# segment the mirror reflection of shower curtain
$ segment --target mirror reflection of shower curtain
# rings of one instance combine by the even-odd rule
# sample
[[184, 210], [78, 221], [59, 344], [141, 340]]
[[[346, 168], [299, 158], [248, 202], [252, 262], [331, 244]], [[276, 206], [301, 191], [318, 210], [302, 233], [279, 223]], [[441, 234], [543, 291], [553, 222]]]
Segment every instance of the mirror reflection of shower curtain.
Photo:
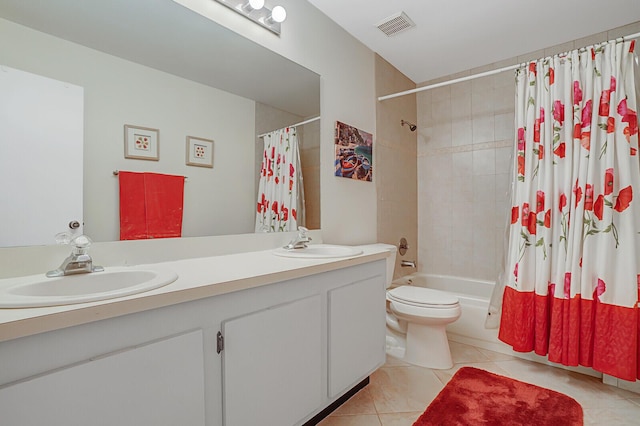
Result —
[[304, 195], [301, 164], [299, 150], [298, 134], [295, 127], [287, 127], [267, 134], [263, 137], [264, 146], [258, 191], [255, 232], [284, 232], [297, 230], [298, 226], [304, 226]]

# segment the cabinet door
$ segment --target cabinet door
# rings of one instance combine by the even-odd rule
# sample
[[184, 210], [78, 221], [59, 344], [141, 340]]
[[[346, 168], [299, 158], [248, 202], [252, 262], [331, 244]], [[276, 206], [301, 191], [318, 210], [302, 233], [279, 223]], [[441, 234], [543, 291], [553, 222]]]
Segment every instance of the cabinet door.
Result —
[[46, 425], [50, 426], [93, 425], [101, 426], [178, 425], [205, 425], [204, 391], [203, 332], [199, 330], [143, 346], [119, 352], [46, 374], [0, 389], [0, 423], [8, 425]]
[[321, 316], [322, 304], [321, 297], [317, 295], [260, 311], [223, 322], [224, 345], [223, 358], [223, 386], [224, 426], [272, 425], [287, 426], [296, 424], [311, 412], [315, 411], [322, 403], [322, 333]]
[[328, 320], [329, 318], [328, 340], [329, 397], [333, 398], [357, 383], [385, 362], [385, 350], [386, 318], [384, 280], [380, 275], [372, 278], [361, 281], [329, 291]]

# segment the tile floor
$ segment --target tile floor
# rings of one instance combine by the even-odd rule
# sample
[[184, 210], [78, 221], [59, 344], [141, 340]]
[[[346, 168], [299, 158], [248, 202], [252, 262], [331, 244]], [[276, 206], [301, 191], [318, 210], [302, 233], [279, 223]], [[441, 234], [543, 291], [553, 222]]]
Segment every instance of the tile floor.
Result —
[[454, 367], [449, 370], [433, 370], [410, 365], [389, 356], [385, 365], [372, 374], [370, 384], [320, 423], [319, 426], [411, 426], [459, 368], [465, 366], [472, 366], [564, 393], [578, 401], [584, 407], [584, 425], [640, 425], [640, 394], [627, 391], [603, 384], [600, 379], [478, 348], [450, 341]]

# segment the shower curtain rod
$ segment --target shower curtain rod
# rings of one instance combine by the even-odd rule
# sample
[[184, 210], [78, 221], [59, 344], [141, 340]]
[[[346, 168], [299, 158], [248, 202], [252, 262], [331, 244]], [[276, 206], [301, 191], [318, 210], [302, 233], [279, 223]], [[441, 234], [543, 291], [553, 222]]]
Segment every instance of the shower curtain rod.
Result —
[[[285, 127], [294, 127], [306, 124], [319, 120], [322, 117], [318, 116], [313, 118], [305, 120], [301, 122], [297, 123], [287, 126]], [[260, 134], [256, 137], [261, 138], [269, 134], [271, 132], [267, 132], [267, 133]]]
[[[463, 77], [429, 85], [396, 93], [378, 97], [378, 101], [382, 101], [393, 98], [415, 93], [453, 84], [500, 73], [507, 71], [514, 70], [529, 62], [523, 63], [505, 67], [498, 69]], [[640, 38], [640, 32], [622, 37], [614, 39], [616, 40], [620, 40]], [[579, 49], [587, 49], [594, 46], [590, 45]]]

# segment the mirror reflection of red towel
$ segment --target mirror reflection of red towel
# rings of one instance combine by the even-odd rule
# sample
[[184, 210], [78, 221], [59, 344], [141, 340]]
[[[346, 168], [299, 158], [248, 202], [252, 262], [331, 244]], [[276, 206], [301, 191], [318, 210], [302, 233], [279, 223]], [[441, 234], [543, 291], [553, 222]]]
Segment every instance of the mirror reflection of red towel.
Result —
[[119, 171], [120, 195], [120, 240], [180, 237], [182, 227], [184, 188], [184, 177], [180, 176], [151, 173], [142, 173]]

